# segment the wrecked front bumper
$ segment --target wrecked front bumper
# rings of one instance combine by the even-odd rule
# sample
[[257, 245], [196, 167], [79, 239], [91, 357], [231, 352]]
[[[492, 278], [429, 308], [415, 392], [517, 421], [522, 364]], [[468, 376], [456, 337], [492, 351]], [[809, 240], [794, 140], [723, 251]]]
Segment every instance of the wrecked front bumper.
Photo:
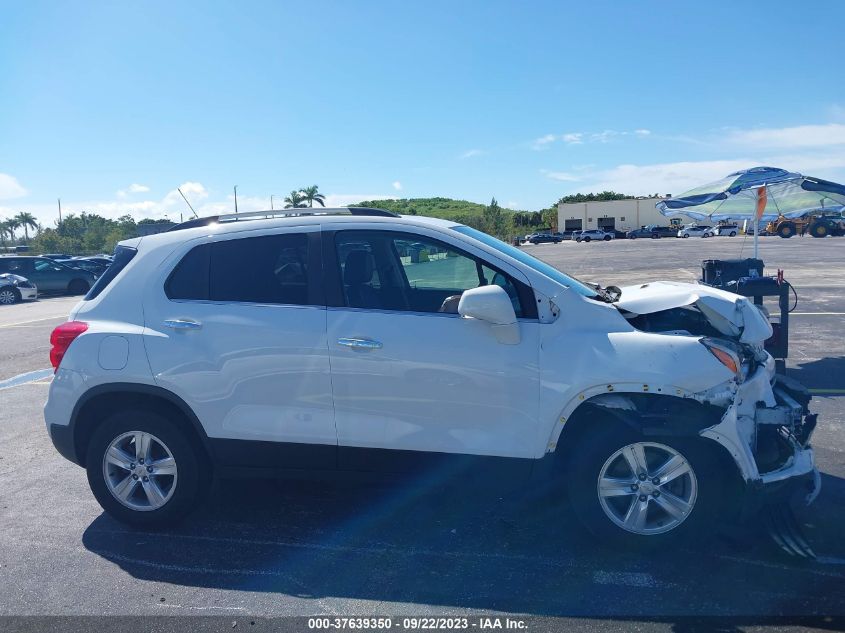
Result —
[[810, 440], [816, 424], [816, 415], [809, 412], [808, 405], [811, 395], [800, 383], [774, 373], [774, 361], [770, 358], [737, 387], [735, 394], [719, 423], [700, 432], [701, 436], [708, 438], [722, 445], [734, 459], [746, 490], [743, 514], [771, 504], [784, 504], [795, 507], [809, 505], [819, 493], [821, 480], [816, 466]]

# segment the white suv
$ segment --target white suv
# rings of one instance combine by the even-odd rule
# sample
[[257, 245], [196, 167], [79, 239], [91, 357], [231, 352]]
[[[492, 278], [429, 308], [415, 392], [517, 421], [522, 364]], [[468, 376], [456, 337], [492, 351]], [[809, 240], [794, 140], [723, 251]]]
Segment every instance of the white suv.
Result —
[[610, 241], [614, 237], [613, 233], [598, 229], [592, 229], [590, 230], [584, 230], [580, 232], [578, 236], [576, 236], [576, 242], [605, 241]]
[[121, 242], [112, 265], [51, 337], [55, 373], [44, 415], [58, 452], [87, 469], [90, 485], [101, 506], [122, 521], [138, 525], [162, 524], [185, 516], [214, 477], [238, 473], [347, 475], [354, 471], [404, 472], [435, 468], [438, 475], [505, 472], [511, 481], [545, 480], [556, 491], [549, 502], [558, 505], [567, 495], [584, 524], [599, 534], [637, 542], [656, 541], [712, 527], [745, 504], [812, 500], [820, 485], [809, 441], [815, 422], [806, 389], [775, 377], [773, 360], [761, 346], [772, 330], [761, 312], [745, 298], [704, 286], [663, 282], [611, 289], [585, 284], [492, 237], [451, 221], [352, 208], [282, 216], [275, 212], [194, 220], [166, 233]]

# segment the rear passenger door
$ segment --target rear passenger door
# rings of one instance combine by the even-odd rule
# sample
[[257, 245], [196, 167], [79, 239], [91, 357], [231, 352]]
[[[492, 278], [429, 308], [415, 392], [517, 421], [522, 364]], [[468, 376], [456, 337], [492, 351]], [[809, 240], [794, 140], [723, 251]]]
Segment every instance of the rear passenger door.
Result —
[[278, 234], [235, 233], [185, 246], [167, 266], [168, 275], [152, 286], [145, 305], [146, 345], [156, 383], [181, 397], [194, 410], [211, 439], [217, 458], [229, 466], [284, 468], [331, 468], [335, 467], [336, 440], [326, 335], [326, 313], [322, 293], [319, 230], [309, 226]]

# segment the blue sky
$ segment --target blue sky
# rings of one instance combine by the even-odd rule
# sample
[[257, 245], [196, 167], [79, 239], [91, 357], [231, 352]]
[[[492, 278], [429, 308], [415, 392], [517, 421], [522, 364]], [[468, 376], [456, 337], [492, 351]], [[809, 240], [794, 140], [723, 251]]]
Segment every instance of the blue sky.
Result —
[[543, 208], [568, 193], [609, 188], [631, 194], [675, 193], [750, 165], [771, 164], [845, 182], [845, 90], [842, 41], [829, 26], [845, 22], [845, 3], [660, 2], [314, 1], [303, 2], [7, 2], [0, 4], [0, 218], [27, 209], [50, 227], [59, 196], [66, 212], [86, 209], [113, 217], [129, 211], [138, 217], [177, 216], [186, 209], [175, 190], [178, 186], [205, 213], [232, 209], [232, 186], [238, 185], [240, 209], [269, 208], [271, 195], [316, 183], [335, 205], [376, 197], [448, 196], [529, 209]]

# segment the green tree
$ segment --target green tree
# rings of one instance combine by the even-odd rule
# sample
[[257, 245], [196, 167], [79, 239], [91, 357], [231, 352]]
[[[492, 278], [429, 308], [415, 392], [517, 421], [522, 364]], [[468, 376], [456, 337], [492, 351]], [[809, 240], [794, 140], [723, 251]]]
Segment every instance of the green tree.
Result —
[[611, 191], [606, 191], [598, 193], [589, 193], [585, 194], [581, 193], [573, 194], [561, 197], [555, 205], [563, 203], [573, 203], [597, 201], [606, 201], [627, 199], [634, 197], [632, 196]]
[[320, 204], [320, 206], [325, 207], [325, 196], [318, 192], [318, 185], [314, 185], [302, 189], [301, 193], [303, 198], [307, 203], [308, 208], [313, 207], [313, 203], [316, 202]]
[[305, 208], [308, 206], [306, 202], [304, 197], [300, 191], [291, 191], [289, 195], [284, 199], [285, 204], [285, 208]]
[[24, 237], [27, 244], [29, 240], [28, 229], [38, 230], [38, 224], [36, 219], [31, 213], [25, 212], [20, 212], [15, 218], [21, 228], [23, 228], [25, 236]]
[[491, 235], [498, 237], [503, 237], [507, 231], [508, 227], [508, 219], [494, 197], [489, 205], [484, 210], [482, 214], [484, 230]]
[[8, 220], [0, 221], [0, 242], [5, 250], [6, 244], [6, 236], [12, 237], [12, 232], [8, 224]]
[[5, 220], [6, 228], [7, 232], [10, 237], [11, 241], [14, 242], [16, 238], [15, 235], [15, 231], [20, 227], [20, 223], [16, 216]]

